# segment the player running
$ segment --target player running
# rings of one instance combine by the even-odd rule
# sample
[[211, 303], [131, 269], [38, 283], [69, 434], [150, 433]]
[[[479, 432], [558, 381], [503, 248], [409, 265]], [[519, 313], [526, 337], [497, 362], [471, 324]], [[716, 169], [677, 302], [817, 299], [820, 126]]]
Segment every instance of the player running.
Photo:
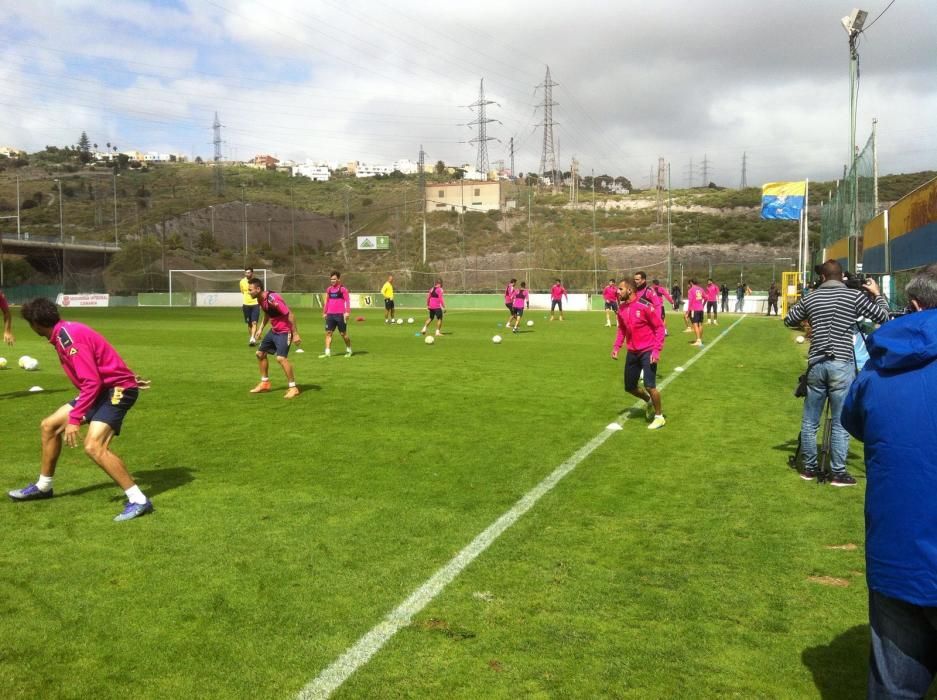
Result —
[[616, 314], [618, 309], [618, 291], [614, 279], [610, 279], [603, 291], [603, 296], [606, 319], [606, 327], [611, 327], [611, 321], [612, 315]]
[[259, 318], [259, 308], [257, 300], [252, 297], [249, 292], [249, 285], [254, 276], [253, 268], [247, 267], [244, 271], [244, 276], [239, 283], [240, 292], [242, 293], [242, 310], [245, 322], [249, 330], [249, 346], [254, 346], [259, 338], [259, 334], [257, 329], [257, 325]]
[[264, 290], [263, 281], [255, 278], [250, 281], [249, 292], [264, 312], [264, 318], [258, 330], [258, 336], [269, 321], [271, 327], [261, 342], [256, 352], [261, 376], [259, 384], [252, 389], [249, 393], [262, 393], [270, 391], [269, 368], [267, 357], [268, 353], [274, 353], [288, 381], [288, 389], [283, 398], [290, 399], [299, 396], [300, 391], [295, 381], [292, 365], [287, 358], [290, 347], [293, 342], [299, 344], [301, 340], [293, 313], [279, 294]]
[[513, 306], [513, 302], [516, 291], [515, 285], [517, 281], [516, 278], [512, 278], [509, 282], [504, 293], [504, 302], [509, 314], [508, 320], [504, 327], [508, 327], [514, 318]]
[[[656, 389], [656, 371], [664, 340], [664, 328], [658, 310], [648, 298], [637, 296], [633, 282], [623, 279], [618, 286], [620, 303], [617, 313], [618, 329], [611, 357], [616, 360], [623, 344], [627, 350], [624, 372], [624, 387], [627, 392], [645, 401], [645, 414], [650, 423], [647, 429], [656, 430], [665, 426], [666, 421], [662, 413], [660, 392]], [[638, 381], [643, 372], [643, 387], [638, 387]]]
[[331, 357], [331, 347], [333, 331], [338, 328], [346, 347], [345, 358], [351, 357], [353, 353], [350, 339], [347, 332], [347, 325], [350, 315], [350, 296], [348, 290], [341, 283], [341, 272], [333, 271], [330, 276], [330, 284], [325, 293], [325, 302], [323, 308], [323, 317], [325, 321], [325, 348], [323, 354], [319, 355], [319, 359]]
[[526, 287], [526, 282], [522, 281], [519, 288], [516, 292], [513, 302], [513, 312], [514, 320], [513, 333], [518, 333], [518, 326], [523, 316], [525, 307], [529, 308], [529, 293]]
[[41, 422], [41, 457], [39, 478], [35, 483], [7, 493], [13, 501], [43, 500], [53, 497], [53, 479], [63, 444], [73, 448], [79, 445], [80, 425], [87, 422], [88, 430], [83, 442], [84, 451], [125, 493], [127, 500], [121, 513], [113, 519], [117, 522], [129, 520], [154, 512], [153, 506], [130, 475], [122, 459], [109, 449], [112, 439], [120, 434], [123, 418], [137, 400], [139, 388], [146, 388], [146, 383], [140, 382], [116, 351], [103, 336], [84, 324], [61, 320], [56, 305], [48, 299], [38, 298], [23, 304], [22, 316], [37, 334], [47, 339], [54, 347], [65, 374], [79, 391], [78, 397], [61, 407]]
[[0, 312], [2, 312], [3, 318], [3, 339], [6, 344], [10, 346], [14, 345], [15, 340], [12, 327], [12, 318], [7, 300], [1, 289], [0, 292]]
[[445, 310], [444, 293], [442, 286], [442, 280], [437, 278], [433, 287], [429, 291], [427, 295], [427, 307], [429, 316], [422, 329], [420, 334], [425, 334], [429, 326], [435, 318], [436, 324], [435, 336], [442, 336], [441, 329]]
[[551, 289], [551, 308], [550, 321], [554, 321], [554, 310], [558, 308], [560, 322], [564, 320], [563, 309], [563, 299], [565, 298], [568, 303], [568, 296], [567, 291], [562, 284], [561, 280], [557, 278]]

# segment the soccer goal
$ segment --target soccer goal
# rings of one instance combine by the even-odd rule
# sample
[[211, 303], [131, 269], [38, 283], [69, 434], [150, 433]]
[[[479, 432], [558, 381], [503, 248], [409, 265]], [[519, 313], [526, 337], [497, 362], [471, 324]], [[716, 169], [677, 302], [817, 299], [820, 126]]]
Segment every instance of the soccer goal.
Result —
[[[237, 284], [244, 276], [244, 270], [186, 270], [174, 269], [169, 271], [169, 306], [228, 307], [237, 307], [242, 305], [243, 299]], [[285, 275], [261, 268], [254, 270], [254, 276], [263, 281], [265, 289], [280, 292]]]

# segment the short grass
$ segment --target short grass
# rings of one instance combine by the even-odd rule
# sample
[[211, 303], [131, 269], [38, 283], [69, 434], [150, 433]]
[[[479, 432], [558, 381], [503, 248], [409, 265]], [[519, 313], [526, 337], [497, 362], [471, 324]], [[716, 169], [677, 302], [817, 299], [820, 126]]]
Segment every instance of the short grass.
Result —
[[[502, 314], [457, 311], [446, 316], [446, 335], [429, 348], [415, 335], [418, 325], [385, 326], [375, 311], [349, 329], [357, 355], [318, 361], [322, 322], [311, 312], [299, 312], [306, 353], [292, 356], [303, 395], [285, 402], [283, 375], [273, 368], [274, 393], [249, 396], [258, 374], [237, 310], [115, 309], [66, 313], [105, 332], [135, 370], [153, 379], [114, 444], [155, 504], [156, 514], [128, 524], [111, 523], [123, 496], [78, 450], [63, 453], [52, 501], [0, 505], [0, 688], [10, 698], [290, 698], [516, 501], [632, 404], [621, 388], [622, 364], [608, 359], [612, 336], [598, 314], [572, 314], [561, 324], [529, 311], [535, 326], [492, 345]], [[863, 695], [867, 653], [862, 514], [863, 488], [835, 489], [801, 481], [785, 464], [798, 432], [801, 403], [791, 396], [804, 352], [774, 318], [723, 318], [721, 327], [706, 327], [706, 340], [727, 334], [663, 391], [667, 427], [652, 434], [638, 417], [629, 421], [475, 561], [335, 694], [342, 698], [857, 697]], [[4, 430], [0, 477], [5, 489], [21, 486], [37, 476], [38, 420], [74, 395], [50, 348], [20, 323], [10, 369], [0, 372]], [[696, 353], [673, 317], [661, 367], [665, 378]], [[40, 358], [41, 370], [29, 375], [14, 366], [20, 353]], [[861, 457], [854, 453], [849, 467], [862, 477]]]

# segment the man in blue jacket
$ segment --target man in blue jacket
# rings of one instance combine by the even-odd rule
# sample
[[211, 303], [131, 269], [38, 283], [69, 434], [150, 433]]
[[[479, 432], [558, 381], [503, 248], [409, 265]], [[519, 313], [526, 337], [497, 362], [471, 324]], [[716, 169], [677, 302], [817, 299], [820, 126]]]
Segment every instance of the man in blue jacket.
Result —
[[867, 584], [869, 589], [869, 616], [872, 642], [870, 658], [869, 698], [924, 697], [937, 672], [937, 265], [932, 265], [914, 277], [905, 289], [913, 311], [886, 324], [868, 336], [869, 360], [848, 393], [841, 416], [845, 429], [864, 444], [868, 484], [865, 499]]

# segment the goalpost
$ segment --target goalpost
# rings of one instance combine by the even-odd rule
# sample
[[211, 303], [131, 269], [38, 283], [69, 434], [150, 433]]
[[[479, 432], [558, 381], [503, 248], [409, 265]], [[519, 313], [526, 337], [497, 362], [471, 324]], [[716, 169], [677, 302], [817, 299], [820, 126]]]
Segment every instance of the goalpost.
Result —
[[[244, 276], [243, 269], [229, 270], [212, 270], [200, 269], [192, 270], [174, 269], [169, 271], [169, 306], [228, 307], [238, 307], [242, 305], [243, 298], [238, 288], [238, 283]], [[280, 292], [285, 275], [262, 268], [254, 269], [254, 276], [264, 282], [264, 289]]]

